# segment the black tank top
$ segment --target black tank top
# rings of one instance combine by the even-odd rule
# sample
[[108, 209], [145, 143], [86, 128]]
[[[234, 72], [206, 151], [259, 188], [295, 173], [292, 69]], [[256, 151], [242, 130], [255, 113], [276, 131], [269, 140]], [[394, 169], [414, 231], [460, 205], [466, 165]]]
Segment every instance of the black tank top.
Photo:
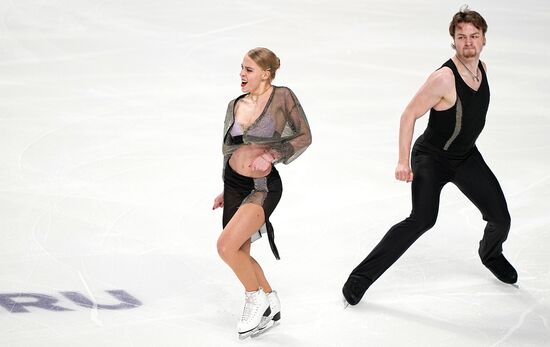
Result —
[[426, 143], [452, 156], [463, 156], [468, 155], [475, 146], [475, 142], [484, 127], [490, 98], [490, 94], [488, 82], [486, 74], [480, 60], [478, 67], [482, 76], [482, 81], [478, 90], [476, 91], [469, 87], [464, 81], [458, 71], [453, 61], [450, 59], [441, 66], [447, 66], [452, 70], [455, 78], [455, 85], [457, 97], [456, 103], [451, 108], [441, 111], [437, 111], [432, 108], [430, 112], [428, 125], [424, 133], [420, 142]]

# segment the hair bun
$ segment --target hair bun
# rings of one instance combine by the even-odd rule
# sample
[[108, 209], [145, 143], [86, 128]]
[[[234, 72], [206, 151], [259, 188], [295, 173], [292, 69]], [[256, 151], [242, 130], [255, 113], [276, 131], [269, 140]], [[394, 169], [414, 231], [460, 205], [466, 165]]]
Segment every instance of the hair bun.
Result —
[[264, 70], [269, 70], [271, 76], [271, 80], [275, 79], [276, 72], [280, 66], [280, 59], [270, 50], [266, 48], [262, 47], [258, 47], [251, 50], [246, 54]]

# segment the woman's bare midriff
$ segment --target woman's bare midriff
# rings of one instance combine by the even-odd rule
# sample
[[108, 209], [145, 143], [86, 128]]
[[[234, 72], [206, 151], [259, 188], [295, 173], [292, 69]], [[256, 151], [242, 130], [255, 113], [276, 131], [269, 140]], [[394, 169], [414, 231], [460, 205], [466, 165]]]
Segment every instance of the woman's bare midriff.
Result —
[[252, 162], [258, 157], [270, 149], [266, 146], [253, 144], [244, 144], [239, 147], [231, 156], [229, 160], [229, 164], [233, 170], [243, 176], [255, 178], [264, 177], [268, 175], [271, 171], [271, 166], [265, 171], [252, 170], [251, 167]]

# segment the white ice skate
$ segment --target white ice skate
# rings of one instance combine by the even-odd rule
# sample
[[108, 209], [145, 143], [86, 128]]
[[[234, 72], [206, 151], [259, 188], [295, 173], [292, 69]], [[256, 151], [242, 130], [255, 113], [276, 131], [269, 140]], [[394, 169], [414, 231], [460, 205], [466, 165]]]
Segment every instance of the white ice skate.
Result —
[[271, 312], [267, 318], [260, 323], [260, 325], [256, 331], [252, 333], [252, 337], [256, 337], [266, 332], [272, 328], [278, 325], [281, 317], [280, 310], [281, 310], [280, 301], [276, 291], [272, 291], [271, 293], [267, 294], [268, 301], [270, 306]]
[[268, 298], [264, 291], [260, 288], [258, 291], [250, 292], [245, 292], [245, 304], [242, 316], [238, 324], [238, 333], [241, 340], [246, 338], [259, 329], [260, 324], [266, 324], [262, 321], [267, 321], [267, 316], [268, 318], [271, 312]]

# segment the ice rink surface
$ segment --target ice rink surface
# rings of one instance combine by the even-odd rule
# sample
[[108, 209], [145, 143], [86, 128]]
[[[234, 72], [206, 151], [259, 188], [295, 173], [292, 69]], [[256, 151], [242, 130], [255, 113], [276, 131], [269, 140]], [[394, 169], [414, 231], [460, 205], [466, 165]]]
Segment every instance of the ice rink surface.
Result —
[[[481, 264], [476, 251], [485, 225], [478, 210], [451, 184], [443, 190], [438, 223], [371, 287], [359, 305], [343, 310], [340, 290], [350, 271], [365, 257], [390, 227], [410, 213], [410, 185], [394, 180], [400, 114], [428, 75], [453, 55], [447, 23], [464, 2], [427, 0], [353, 1], [162, 1], [1, 0], [0, 13], [0, 346], [515, 346], [550, 346], [550, 154], [550, 116], [547, 105], [550, 95], [550, 3], [542, 0], [471, 1], [470, 6], [482, 14], [490, 25], [482, 58], [488, 65], [491, 99], [486, 128], [476, 143], [504, 189], [512, 217], [512, 229], [503, 251], [519, 272], [519, 287], [503, 285]], [[256, 46], [268, 47], [280, 56], [282, 65], [273, 84], [291, 87], [301, 101], [311, 124], [314, 143], [295, 163], [279, 167], [286, 192], [272, 217], [282, 261], [275, 261], [265, 238], [253, 244], [253, 255], [259, 260], [282, 301], [282, 325], [254, 340], [238, 341], [236, 329], [244, 298], [242, 286], [216, 253], [216, 241], [221, 229], [221, 210], [211, 211], [213, 199], [221, 190], [221, 135], [227, 102], [240, 94], [239, 68], [245, 51]], [[425, 130], [427, 115], [417, 122], [416, 136]]]

